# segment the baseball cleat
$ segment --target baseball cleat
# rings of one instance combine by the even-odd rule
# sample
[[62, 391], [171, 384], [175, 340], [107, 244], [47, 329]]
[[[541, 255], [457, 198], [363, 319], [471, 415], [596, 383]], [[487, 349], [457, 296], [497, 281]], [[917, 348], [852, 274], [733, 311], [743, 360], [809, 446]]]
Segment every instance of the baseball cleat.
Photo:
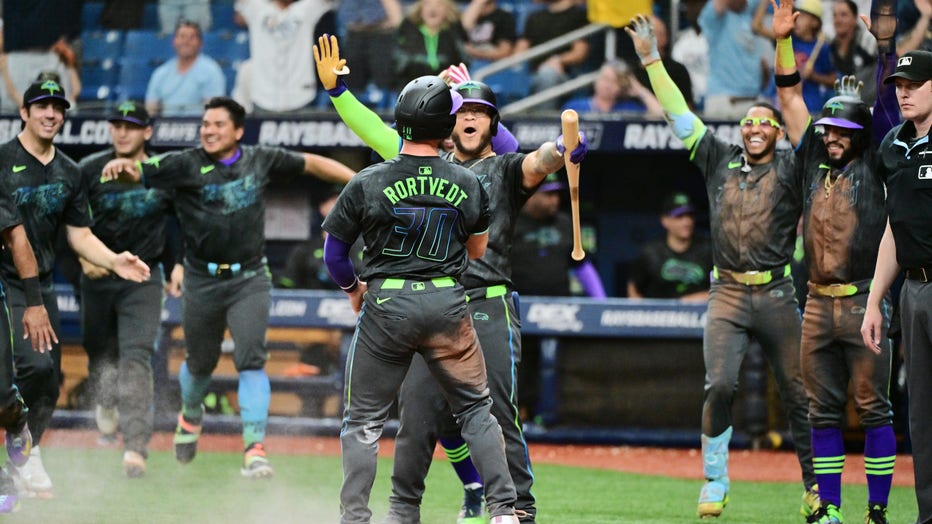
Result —
[[274, 471], [266, 456], [263, 444], [261, 442], [251, 444], [244, 453], [244, 466], [241, 470], [242, 476], [252, 479], [270, 478], [274, 476]]
[[139, 478], [145, 475], [146, 471], [146, 458], [141, 453], [134, 451], [128, 450], [123, 453], [122, 463], [124, 474], [129, 478]]
[[32, 436], [27, 424], [24, 424], [22, 430], [17, 434], [7, 429], [5, 439], [5, 445], [8, 457], [11, 463], [18, 467], [23, 466], [28, 460], [32, 447]]
[[879, 503], [870, 504], [865, 514], [864, 524], [889, 524], [887, 517], [887, 506]]
[[184, 417], [182, 413], [178, 414], [178, 422], [173, 440], [176, 459], [182, 463], [189, 463], [195, 458], [197, 450], [197, 444], [202, 428], [201, 424], [190, 421]]
[[800, 509], [800, 513], [807, 517], [813, 514], [820, 508], [821, 504], [819, 493], [818, 485], [816, 484], [809, 488], [805, 491], [802, 497], [802, 504]]
[[462, 507], [457, 518], [457, 524], [484, 524], [483, 494], [484, 490], [482, 486], [473, 489], [467, 488], [464, 489], [464, 497]]
[[700, 493], [697, 510], [697, 515], [701, 518], [712, 518], [720, 516], [729, 500], [725, 484], [717, 480], [710, 480], [705, 483]]
[[807, 518], [806, 522], [812, 524], [843, 524], [843, 517], [838, 507], [831, 503], [826, 503], [821, 506]]

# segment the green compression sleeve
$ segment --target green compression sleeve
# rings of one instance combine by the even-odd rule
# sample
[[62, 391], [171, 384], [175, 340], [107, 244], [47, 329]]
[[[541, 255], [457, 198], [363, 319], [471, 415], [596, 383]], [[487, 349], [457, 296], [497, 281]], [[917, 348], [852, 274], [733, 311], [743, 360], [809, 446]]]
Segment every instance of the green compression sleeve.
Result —
[[679, 89], [672, 80], [661, 61], [656, 61], [646, 66], [646, 67], [654, 92], [665, 112], [668, 120], [676, 136], [683, 141], [687, 148], [691, 151], [706, 131], [706, 126], [697, 116], [690, 111], [685, 99]]
[[352, 131], [363, 140], [365, 144], [371, 148], [385, 160], [398, 156], [400, 149], [400, 138], [396, 131], [385, 124], [379, 116], [359, 101], [350, 91], [346, 90], [337, 97], [331, 97], [331, 101], [341, 118]]

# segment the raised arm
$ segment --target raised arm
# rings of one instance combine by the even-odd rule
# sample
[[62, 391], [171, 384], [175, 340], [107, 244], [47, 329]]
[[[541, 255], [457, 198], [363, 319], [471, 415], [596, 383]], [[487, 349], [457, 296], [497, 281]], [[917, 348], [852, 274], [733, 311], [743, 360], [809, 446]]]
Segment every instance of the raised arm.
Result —
[[347, 166], [335, 160], [320, 155], [308, 153], [303, 154], [305, 163], [304, 170], [304, 174], [316, 176], [321, 179], [330, 182], [345, 184], [353, 177], [354, 171]]
[[810, 115], [802, 94], [801, 77], [796, 65], [791, 36], [799, 12], [793, 13], [794, 0], [781, 0], [779, 7], [775, 0], [769, 0], [774, 12], [772, 27], [774, 36], [776, 40], [776, 52], [774, 68], [778, 97], [785, 121], [787, 137], [794, 147], [798, 145], [810, 121]]
[[330, 96], [331, 101], [344, 123], [371, 148], [384, 159], [396, 158], [400, 150], [400, 139], [396, 131], [384, 123], [381, 117], [357, 100], [347, 88], [341, 76], [349, 74], [349, 69], [346, 65], [346, 60], [340, 58], [338, 41], [336, 36], [325, 34], [318, 38], [318, 44], [313, 47], [318, 76]]
[[691, 151], [703, 136], [706, 130], [705, 124], [694, 114], [690, 110], [684, 97], [669, 75], [662, 64], [657, 46], [657, 42], [651, 22], [642, 15], [638, 15], [632, 24], [625, 29], [632, 39], [639, 58], [646, 69], [654, 92], [674, 133], [686, 146]]
[[[758, 5], [753, 17], [751, 26], [752, 32], [756, 34], [771, 40], [778, 38], [774, 31], [769, 28], [767, 28], [764, 22], [767, 6], [767, 2], [761, 1]], [[772, 0], [770, 5], [774, 5]]]
[[897, 57], [896, 52], [895, 35], [897, 24], [896, 17], [889, 14], [895, 9], [896, 0], [874, 0], [871, 19], [862, 14], [860, 17], [877, 41], [878, 55], [878, 65], [875, 79], [876, 85], [876, 97], [874, 101], [872, 127], [873, 140], [874, 144], [880, 144], [888, 131], [900, 123], [900, 115], [899, 106], [897, 101], [895, 83], [884, 84], [883, 80], [895, 71]]
[[[546, 176], [564, 167], [565, 163], [564, 154], [566, 150], [563, 144], [563, 137], [561, 133], [554, 142], [545, 142], [536, 150], [526, 156], [522, 163], [522, 186], [528, 190], [536, 188]], [[588, 144], [584, 132], [579, 132], [579, 142], [570, 155], [571, 162], [578, 164], [584, 159], [588, 151]]]

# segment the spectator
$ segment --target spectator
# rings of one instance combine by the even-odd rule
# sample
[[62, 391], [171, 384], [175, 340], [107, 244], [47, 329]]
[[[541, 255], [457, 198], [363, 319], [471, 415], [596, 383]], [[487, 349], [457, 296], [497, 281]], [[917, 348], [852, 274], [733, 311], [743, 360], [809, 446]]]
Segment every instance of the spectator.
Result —
[[690, 76], [694, 100], [698, 107], [703, 107], [709, 79], [710, 58], [709, 53], [709, 44], [701, 29], [698, 19], [701, 11], [708, 0], [686, 0], [680, 5], [685, 5], [685, 19], [689, 25], [687, 29], [680, 32], [672, 48], [671, 57], [676, 61], [684, 65]]
[[[512, 279], [515, 288], [520, 294], [540, 296], [570, 296], [572, 292], [570, 275], [571, 271], [581, 285], [586, 295], [596, 298], [602, 298], [606, 296], [600, 277], [589, 259], [577, 263], [570, 258], [573, 245], [572, 223], [569, 214], [560, 210], [560, 196], [567, 186], [554, 173], [547, 176], [537, 191], [529, 198], [516, 221], [513, 246], [511, 252]], [[522, 336], [522, 361], [519, 370], [520, 411], [522, 420], [535, 419], [539, 395], [540, 337]]]
[[308, 108], [316, 97], [317, 89], [311, 50], [313, 42], [312, 34], [317, 21], [330, 9], [329, 2], [322, 0], [237, 0], [235, 8], [248, 27], [250, 44], [249, 76], [242, 79], [237, 78], [237, 84], [243, 82], [252, 111], [258, 113], [286, 113], [300, 111]]
[[756, 37], [751, 30], [752, 13], [760, 0], [708, 0], [699, 16], [699, 25], [709, 44], [709, 79], [704, 106], [705, 115], [711, 118], [738, 119], [744, 116], [748, 105], [758, 98], [769, 74], [769, 57], [773, 56], [773, 50], [764, 39]]
[[830, 44], [830, 52], [833, 65], [840, 75], [852, 75], [864, 83], [861, 92], [862, 99], [867, 105], [872, 105], [876, 94], [875, 78], [877, 65], [876, 58], [878, 53], [876, 39], [859, 25], [858, 6], [853, 0], [835, 0], [832, 4], [833, 24], [835, 35]]
[[[74, 54], [69, 45], [63, 39], [58, 42], [53, 50], [57, 49], [57, 53], [61, 58], [61, 64], [65, 69], [70, 85], [75, 86], [75, 91], [69, 91], [68, 100], [72, 108], [76, 108], [76, 98], [80, 92], [81, 88], [80, 76], [75, 66]], [[0, 75], [3, 81], [3, 86], [10, 100], [21, 107], [23, 101], [21, 92], [14, 83], [7, 64], [8, 56], [0, 53]], [[59, 84], [63, 84], [61, 74], [61, 68], [41, 71], [33, 81], [39, 81], [52, 80]]]
[[[653, 16], [651, 20], [658, 43], [658, 50], [661, 57], [661, 61], [676, 85], [683, 94], [686, 99], [689, 106], [694, 107], [694, 100], [692, 83], [689, 71], [684, 65], [669, 56], [669, 40], [667, 27], [659, 17]], [[637, 61], [638, 67], [633, 71], [639, 83], [645, 86], [653, 93], [653, 89], [646, 70]]]
[[437, 75], [449, 65], [469, 61], [463, 46], [467, 37], [460, 22], [459, 12], [452, 0], [419, 0], [413, 5], [409, 14], [402, 22], [398, 30], [394, 64], [397, 87], [403, 87], [410, 79], [426, 75]]
[[929, 31], [932, 18], [932, 0], [914, 0], [915, 8], [919, 15], [911, 29], [905, 30], [902, 37], [897, 44], [897, 52], [899, 56], [913, 50], [924, 50], [928, 51], [932, 50], [932, 38]]
[[686, 301], [706, 301], [709, 295], [712, 255], [710, 242], [695, 236], [695, 208], [687, 195], [683, 193], [673, 193], [666, 198], [662, 206], [661, 223], [666, 232], [665, 237], [644, 247], [632, 267], [631, 276], [627, 286], [629, 298], [676, 298]]
[[[524, 34], [519, 38], [515, 48], [515, 53], [519, 53], [572, 31], [588, 25], [586, 12], [571, 0], [545, 0], [547, 5], [546, 9], [533, 12], [528, 17]], [[579, 39], [550, 53], [531, 60], [530, 65], [533, 73], [530, 91], [536, 93], [565, 82], [572, 76], [572, 68], [582, 65], [589, 56], [589, 43], [584, 39]], [[542, 109], [557, 109], [561, 106], [559, 100], [555, 99], [536, 106]]]
[[175, 30], [173, 41], [176, 56], [155, 69], [150, 79], [146, 93], [145, 107], [151, 115], [174, 116], [199, 116], [203, 111], [203, 105], [212, 97], [225, 95], [225, 77], [219, 65], [211, 58], [201, 53], [202, 43], [202, 35], [200, 27], [193, 22], [181, 21]]
[[400, 0], [343, 0], [338, 7], [337, 16], [341, 23], [346, 29], [346, 37], [340, 40], [346, 44], [341, 51], [349, 63], [353, 64], [352, 75], [345, 77], [348, 88], [355, 92], [361, 92], [370, 82], [379, 88], [384, 90], [393, 88], [393, 50], [396, 44], [396, 33], [403, 16]]
[[516, 23], [513, 15], [499, 7], [496, 0], [472, 0], [464, 10], [461, 19], [463, 27], [467, 33], [467, 39], [465, 49], [470, 58], [475, 60], [494, 61], [510, 56], [513, 52], [516, 38]]
[[640, 113], [656, 117], [662, 116], [663, 112], [659, 103], [651, 91], [638, 81], [624, 62], [608, 62], [601, 67], [595, 82], [592, 96], [574, 98], [564, 105], [563, 109], [573, 109], [580, 113], [598, 113], [627, 112]]
[[204, 31], [209, 31], [212, 26], [212, 17], [210, 7], [210, 0], [158, 0], [158, 15], [162, 34], [166, 35], [176, 28], [179, 23], [183, 21], [193, 22], [200, 26]]
[[804, 100], [810, 113], [818, 112], [830, 96], [837, 74], [831, 60], [831, 53], [829, 48], [825, 46], [826, 40], [821, 31], [823, 11], [821, 0], [800, 0], [796, 5], [796, 9], [799, 13], [793, 33], [793, 47], [799, 72], [803, 79], [802, 86]]

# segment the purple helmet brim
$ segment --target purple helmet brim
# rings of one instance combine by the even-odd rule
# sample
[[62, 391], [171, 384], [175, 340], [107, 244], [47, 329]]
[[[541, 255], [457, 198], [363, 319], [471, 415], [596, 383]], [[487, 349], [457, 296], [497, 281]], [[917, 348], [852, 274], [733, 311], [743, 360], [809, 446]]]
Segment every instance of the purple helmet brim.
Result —
[[823, 117], [816, 121], [813, 125], [825, 125], [839, 127], [849, 129], [863, 129], [863, 126], [851, 121], [844, 119], [829, 117]]
[[459, 110], [463, 104], [464, 100], [461, 94], [455, 91], [451, 91], [452, 101], [452, 107], [450, 113], [451, 115], [455, 115]]

